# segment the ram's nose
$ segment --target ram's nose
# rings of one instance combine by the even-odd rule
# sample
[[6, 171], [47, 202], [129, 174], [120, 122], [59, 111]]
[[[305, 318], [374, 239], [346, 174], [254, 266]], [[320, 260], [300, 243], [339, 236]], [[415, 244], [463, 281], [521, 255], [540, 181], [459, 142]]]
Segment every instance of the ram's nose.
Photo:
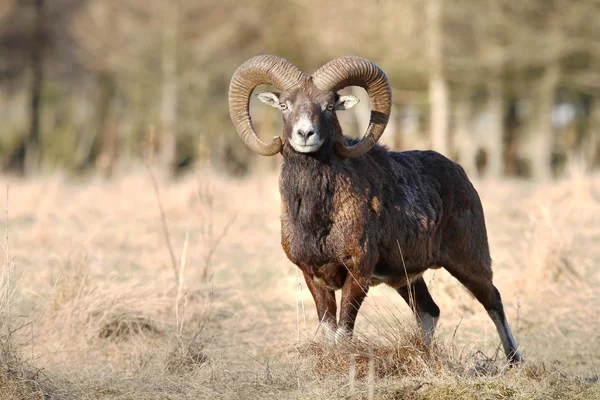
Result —
[[314, 135], [314, 129], [298, 129], [296, 133], [300, 138], [304, 139], [304, 141], [305, 141], [309, 140], [307, 139]]

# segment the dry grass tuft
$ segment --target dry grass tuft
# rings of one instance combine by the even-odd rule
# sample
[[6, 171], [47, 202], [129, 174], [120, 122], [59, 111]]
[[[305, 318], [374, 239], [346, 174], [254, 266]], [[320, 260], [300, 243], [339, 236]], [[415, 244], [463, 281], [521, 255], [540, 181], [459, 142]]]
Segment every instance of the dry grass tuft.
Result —
[[311, 363], [311, 368], [319, 374], [335, 374], [344, 375], [353, 369], [353, 376], [358, 379], [367, 377], [372, 373], [376, 379], [447, 376], [456, 379], [464, 379], [499, 376], [510, 368], [503, 356], [490, 357], [480, 351], [458, 351], [453, 343], [436, 340], [430, 345], [426, 344], [420, 331], [412, 325], [403, 324], [399, 321], [398, 325], [386, 327], [368, 335], [357, 334], [353, 339], [343, 341], [334, 345], [324, 339], [306, 342], [297, 347], [297, 352], [304, 361]]
[[368, 336], [356, 334], [354, 338], [332, 345], [324, 339], [311, 341], [301, 345], [297, 348], [299, 355], [314, 364], [314, 370], [321, 374], [347, 374], [352, 365], [355, 370], [355, 376], [359, 379], [369, 375], [370, 365], [374, 365], [374, 373], [377, 378], [402, 377], [408, 375], [431, 375], [456, 368], [457, 364], [450, 354], [440, 343], [434, 342], [431, 346], [427, 346], [418, 330], [400, 324], [394, 329], [379, 330], [377, 334]]
[[25, 400], [46, 399], [54, 391], [51, 384], [40, 369], [36, 369], [19, 357], [12, 344], [4, 340], [0, 344], [0, 397], [4, 400]]
[[209, 362], [209, 358], [206, 351], [206, 344], [200, 339], [199, 334], [195, 334], [191, 340], [186, 340], [180, 337], [176, 338], [166, 358], [165, 365], [166, 371], [170, 374], [182, 374], [191, 372], [205, 363]]
[[41, 383], [40, 374], [39, 370], [35, 371], [29, 368], [28, 365], [14, 355], [7, 355], [6, 344], [1, 344], [2, 348], [0, 351], [0, 397], [4, 400], [28, 400], [43, 399], [47, 398], [48, 390]]
[[24, 400], [47, 399], [54, 390], [53, 385], [41, 369], [34, 367], [22, 358], [20, 347], [29, 341], [29, 336], [24, 334], [25, 329], [31, 327], [31, 323], [27, 322], [16, 325], [13, 310], [17, 284], [14, 272], [14, 263], [10, 256], [10, 248], [8, 238], [8, 209], [6, 209], [6, 236], [4, 244], [0, 242], [0, 247], [5, 254], [5, 258], [0, 268], [0, 400]]
[[102, 339], [125, 340], [137, 335], [160, 335], [161, 333], [153, 321], [137, 312], [131, 311], [125, 311], [115, 310], [104, 316], [97, 336]]

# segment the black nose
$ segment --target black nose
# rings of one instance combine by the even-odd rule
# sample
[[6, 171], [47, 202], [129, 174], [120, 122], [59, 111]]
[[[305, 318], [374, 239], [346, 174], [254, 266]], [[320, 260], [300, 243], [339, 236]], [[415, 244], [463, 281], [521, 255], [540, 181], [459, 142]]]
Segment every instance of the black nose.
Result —
[[303, 130], [298, 130], [297, 133], [299, 135], [306, 141], [308, 138], [314, 134], [314, 131], [312, 130], [305, 131]]

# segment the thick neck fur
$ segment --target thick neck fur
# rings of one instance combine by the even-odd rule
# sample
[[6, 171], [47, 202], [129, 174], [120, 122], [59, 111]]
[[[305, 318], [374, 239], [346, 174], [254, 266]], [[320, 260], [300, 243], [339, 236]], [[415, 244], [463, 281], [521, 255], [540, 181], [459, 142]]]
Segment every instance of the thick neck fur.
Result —
[[334, 190], [336, 169], [335, 165], [342, 162], [332, 150], [324, 150], [313, 154], [299, 154], [287, 145], [283, 152], [283, 161], [280, 178], [280, 189], [282, 200], [286, 202], [289, 215], [292, 220], [302, 225], [323, 226], [314, 222], [330, 217], [333, 205], [332, 201]]
[[305, 154], [298, 153], [288, 144], [284, 145], [282, 152], [283, 160], [280, 181], [280, 190], [283, 201], [287, 203], [289, 215], [295, 223], [315, 225], [316, 220], [330, 217], [333, 206], [332, 202], [335, 180], [335, 173], [339, 168], [339, 164], [343, 162], [334, 152], [333, 143], [336, 134], [341, 135], [341, 129], [336, 119], [333, 128], [318, 152]]
[[295, 239], [293, 242], [302, 246], [301, 255], [295, 252], [300, 251], [300, 247], [295, 247], [290, 255], [292, 259], [298, 256], [304, 260], [309, 260], [316, 265], [324, 264], [331, 258], [330, 250], [327, 245], [327, 240], [333, 223], [331, 219], [335, 212], [334, 199], [336, 176], [340, 169], [335, 166], [343, 161], [332, 151], [323, 151], [313, 154], [300, 154], [289, 148], [284, 148], [283, 155], [283, 162], [280, 177], [280, 191], [285, 212], [282, 216], [283, 229], [285, 234], [292, 234]]

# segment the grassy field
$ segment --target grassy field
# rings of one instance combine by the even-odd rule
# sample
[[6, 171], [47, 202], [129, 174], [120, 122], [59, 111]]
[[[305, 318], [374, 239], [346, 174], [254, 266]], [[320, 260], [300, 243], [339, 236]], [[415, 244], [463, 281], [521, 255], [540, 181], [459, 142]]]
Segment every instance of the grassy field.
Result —
[[312, 298], [280, 247], [279, 200], [276, 174], [236, 181], [207, 170], [173, 183], [156, 176], [156, 187], [148, 173], [142, 170], [110, 182], [92, 178], [83, 182], [56, 176], [25, 180], [0, 178], [0, 205], [8, 210], [8, 223], [0, 222], [3, 264], [0, 299], [0, 399], [368, 399], [600, 399], [600, 267], [600, 178], [577, 174], [556, 183], [537, 186], [522, 181], [476, 182], [486, 212], [496, 283], [504, 298], [507, 315], [528, 362], [519, 367], [509, 369], [502, 359], [497, 334], [484, 309], [444, 270], [428, 273], [426, 280], [442, 312], [437, 339], [431, 349], [421, 343], [409, 308], [393, 290], [380, 286], [371, 290], [358, 318], [356, 340], [332, 348], [321, 339]]

